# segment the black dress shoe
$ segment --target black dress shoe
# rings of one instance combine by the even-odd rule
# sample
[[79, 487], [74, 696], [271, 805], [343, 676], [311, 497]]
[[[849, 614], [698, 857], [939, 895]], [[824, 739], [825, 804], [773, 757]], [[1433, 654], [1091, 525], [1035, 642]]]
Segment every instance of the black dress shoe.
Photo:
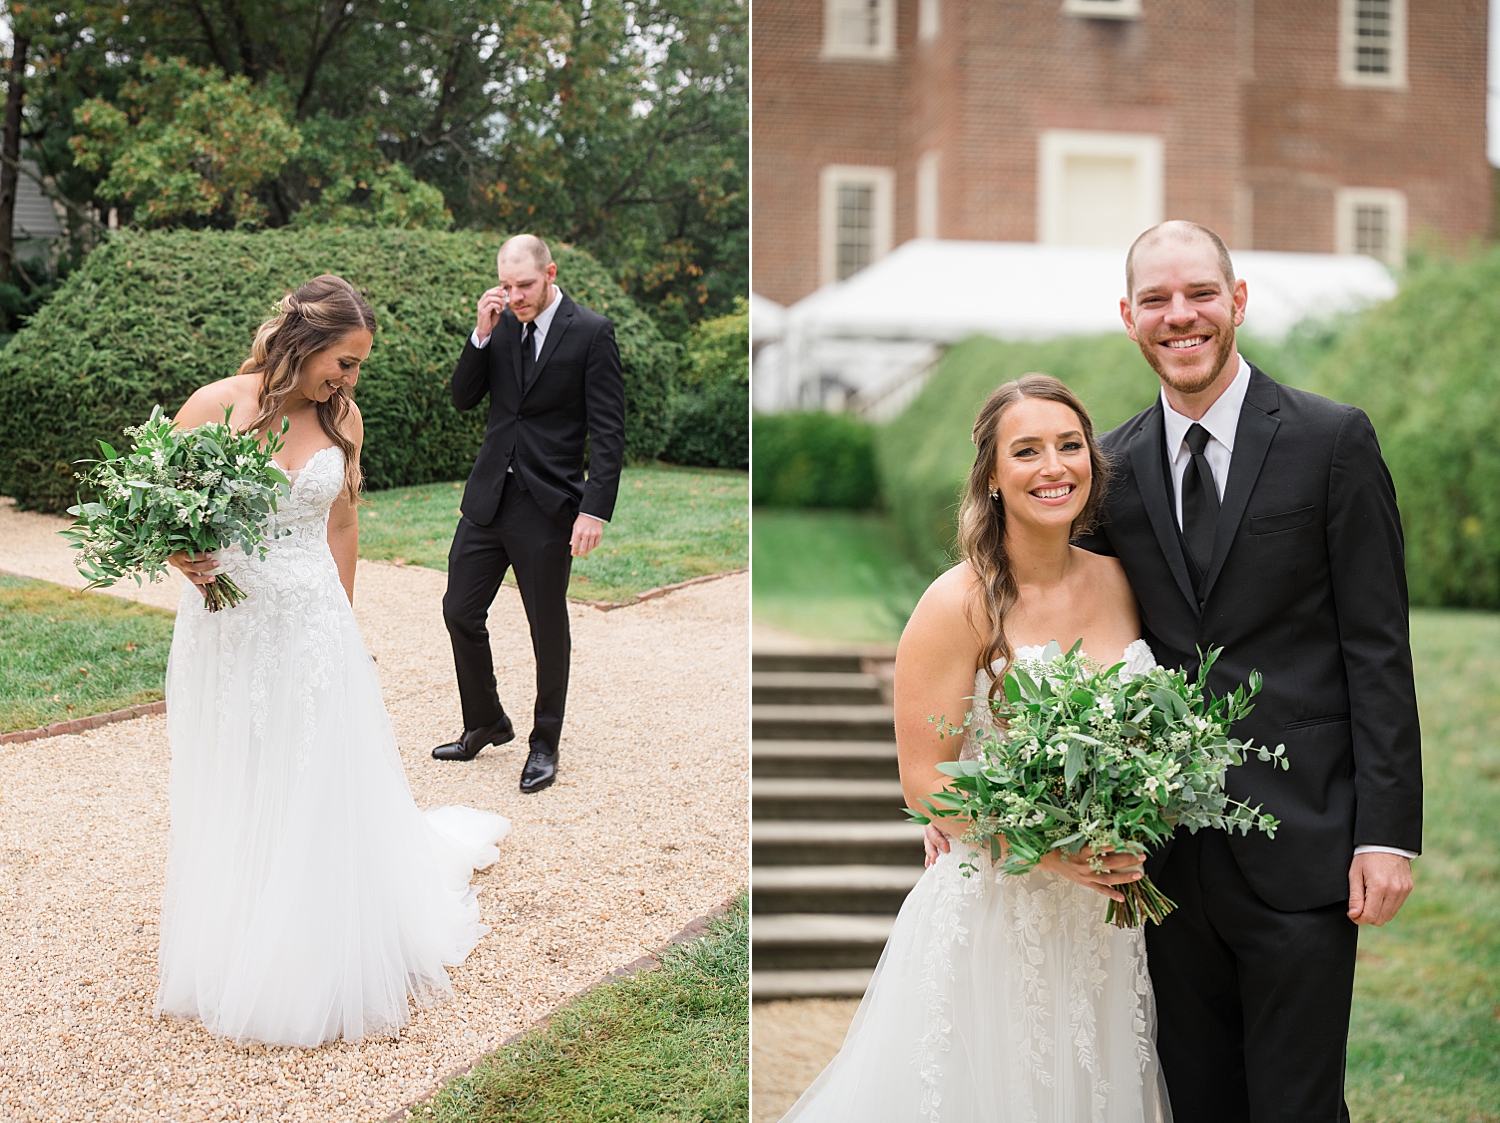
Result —
[[449, 761], [472, 761], [487, 745], [502, 745], [514, 739], [514, 731], [509, 717], [502, 714], [501, 719], [493, 725], [473, 730], [466, 730], [459, 740], [437, 746], [432, 752], [433, 759]]
[[558, 758], [558, 749], [537, 748], [533, 744], [520, 778], [520, 792], [528, 794], [537, 792], [551, 785], [555, 781]]

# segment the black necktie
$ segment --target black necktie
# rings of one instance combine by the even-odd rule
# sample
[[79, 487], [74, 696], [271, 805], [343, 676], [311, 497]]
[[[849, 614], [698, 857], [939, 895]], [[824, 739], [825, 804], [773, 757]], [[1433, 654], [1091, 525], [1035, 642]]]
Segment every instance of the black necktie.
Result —
[[1186, 440], [1192, 455], [1182, 478], [1182, 528], [1191, 556], [1200, 574], [1206, 577], [1212, 557], [1219, 507], [1219, 498], [1213, 471], [1204, 453], [1210, 434], [1201, 424], [1193, 423], [1187, 431]]
[[527, 322], [523, 331], [521, 376], [523, 389], [529, 382], [535, 366], [535, 340], [536, 326], [534, 321]]

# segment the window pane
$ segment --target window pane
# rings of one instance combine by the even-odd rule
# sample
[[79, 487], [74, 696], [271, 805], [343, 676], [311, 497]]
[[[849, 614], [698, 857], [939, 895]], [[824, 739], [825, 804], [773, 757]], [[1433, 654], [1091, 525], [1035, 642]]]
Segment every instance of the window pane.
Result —
[[1389, 228], [1389, 215], [1386, 207], [1377, 205], [1359, 205], [1354, 208], [1354, 249], [1356, 253], [1367, 254], [1383, 260], [1387, 257], [1390, 245]]
[[874, 188], [868, 184], [846, 184], [838, 186], [837, 250], [837, 279], [842, 280], [870, 264], [873, 256], [874, 238]]
[[1375, 74], [1391, 74], [1391, 32], [1392, 0], [1356, 0], [1354, 37], [1355, 69], [1358, 73]]
[[880, 7], [882, 0], [839, 0], [836, 11], [835, 37], [840, 46], [857, 47], [879, 47]]

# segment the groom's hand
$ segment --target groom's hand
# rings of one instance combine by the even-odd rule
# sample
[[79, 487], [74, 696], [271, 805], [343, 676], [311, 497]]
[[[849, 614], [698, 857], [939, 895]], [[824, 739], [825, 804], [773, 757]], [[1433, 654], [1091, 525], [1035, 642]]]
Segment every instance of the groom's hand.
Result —
[[1354, 923], [1380, 926], [1393, 919], [1411, 892], [1413, 885], [1409, 859], [1400, 855], [1374, 851], [1355, 855], [1350, 868], [1348, 916]]
[[477, 305], [476, 327], [475, 332], [480, 342], [486, 341], [494, 329], [508, 303], [508, 296], [500, 285], [486, 291], [480, 298]]
[[602, 537], [602, 521], [587, 514], [580, 513], [575, 520], [570, 546], [572, 557], [584, 557], [600, 544]]

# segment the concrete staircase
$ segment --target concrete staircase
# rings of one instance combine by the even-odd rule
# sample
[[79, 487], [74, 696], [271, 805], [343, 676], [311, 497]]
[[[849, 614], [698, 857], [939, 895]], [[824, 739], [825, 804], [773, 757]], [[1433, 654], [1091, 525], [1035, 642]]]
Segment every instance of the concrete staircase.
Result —
[[755, 999], [862, 995], [898, 910], [922, 872], [922, 828], [906, 821], [897, 765], [892, 713], [875, 670], [890, 653], [758, 653], [752, 657], [752, 992]]

